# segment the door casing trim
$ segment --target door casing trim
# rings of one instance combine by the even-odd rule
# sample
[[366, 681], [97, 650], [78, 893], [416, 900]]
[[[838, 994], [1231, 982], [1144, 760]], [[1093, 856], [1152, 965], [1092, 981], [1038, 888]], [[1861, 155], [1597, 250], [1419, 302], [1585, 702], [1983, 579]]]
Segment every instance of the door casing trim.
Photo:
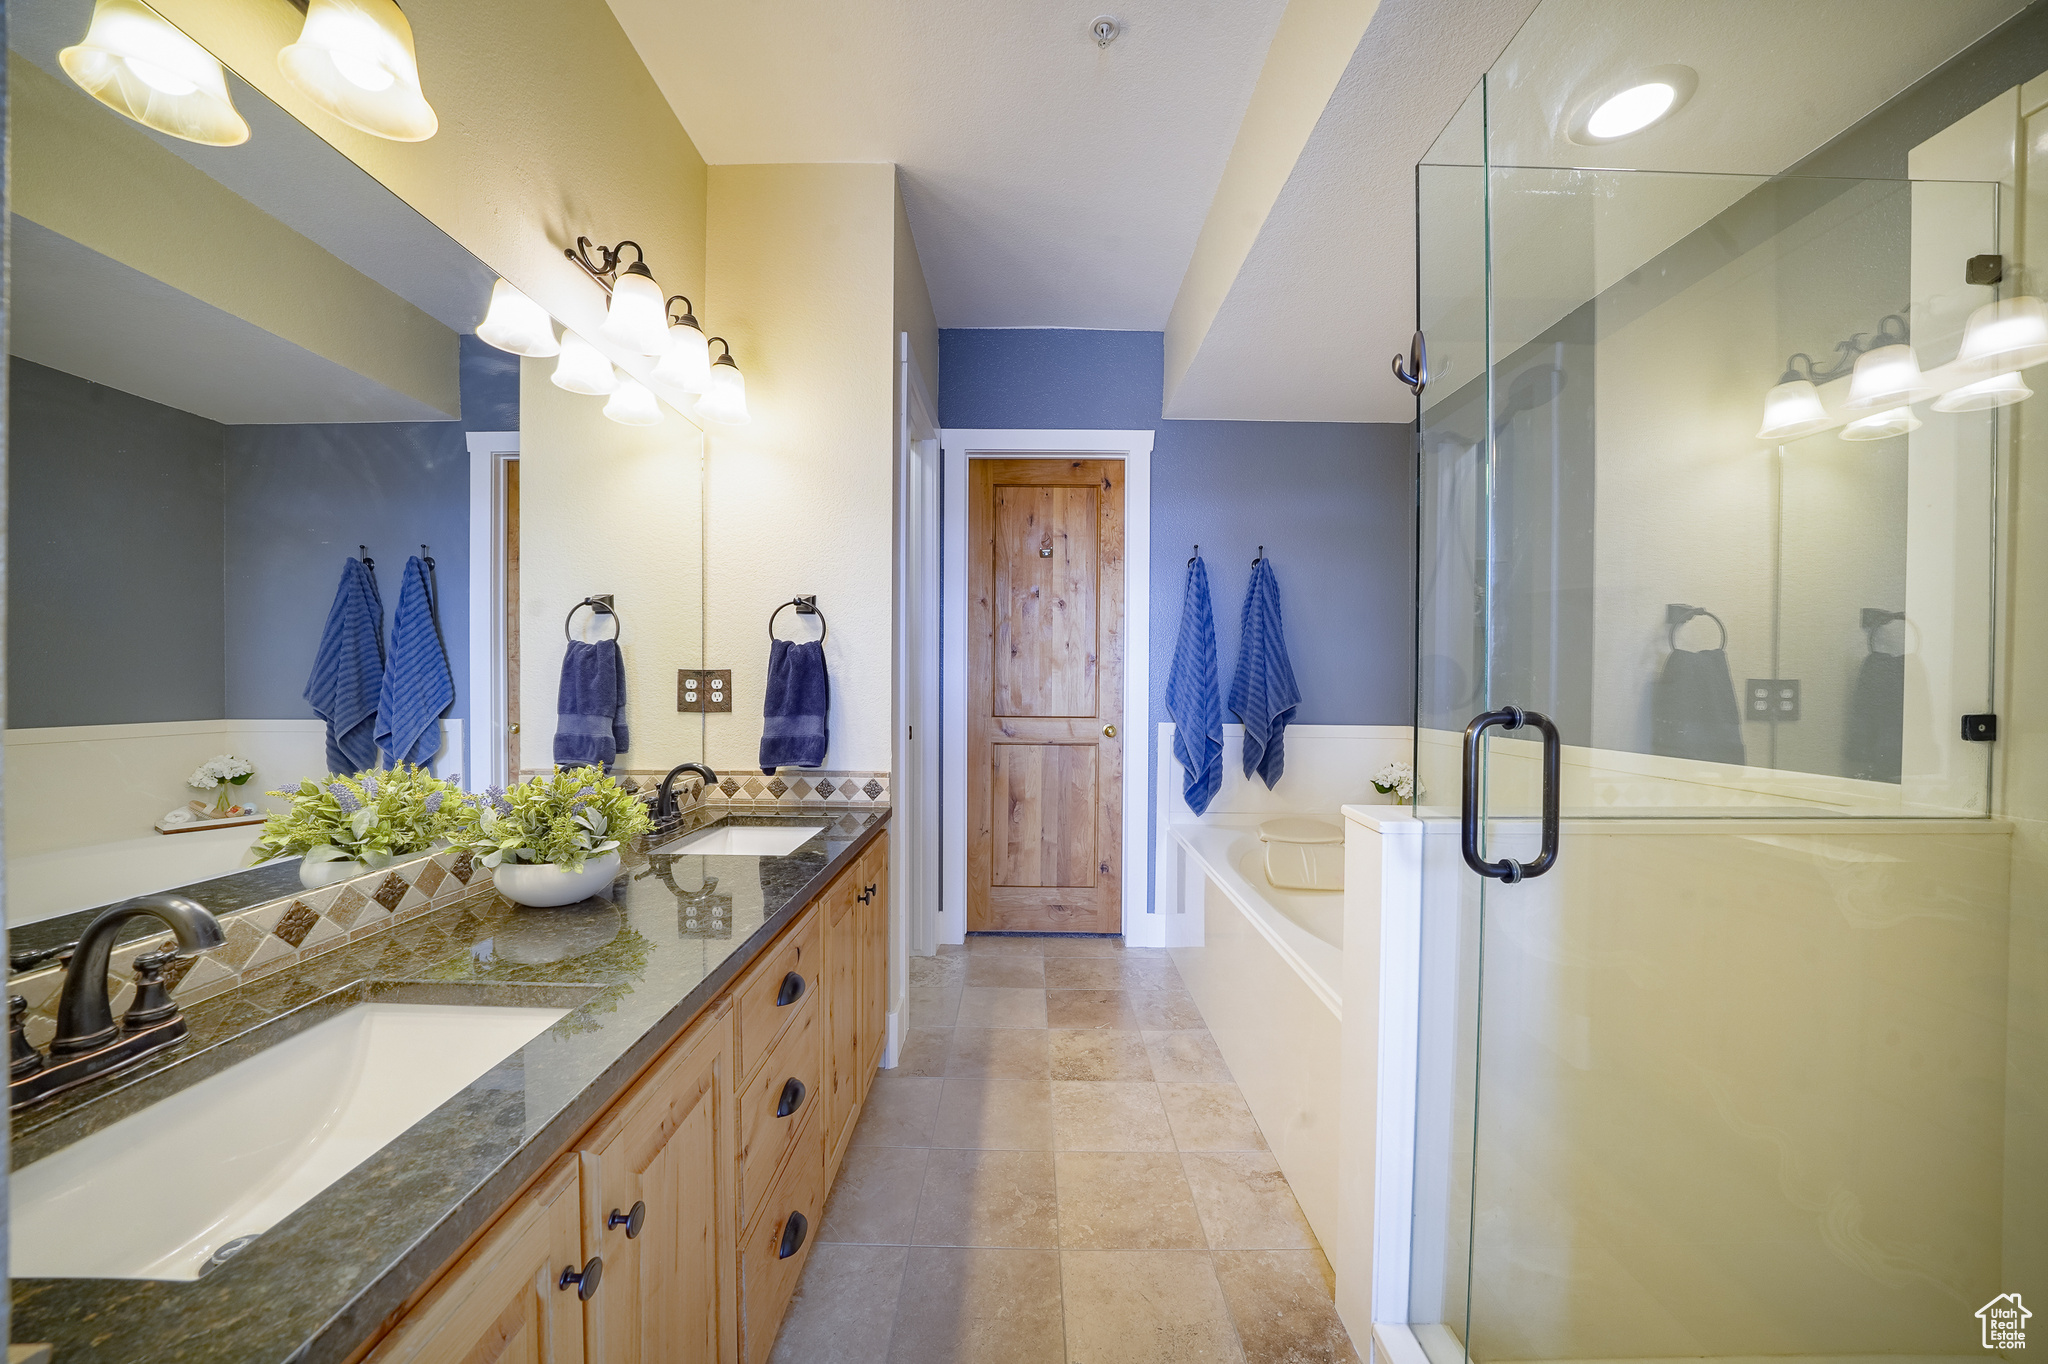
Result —
[[508, 783], [505, 767], [507, 712], [504, 555], [507, 531], [503, 465], [520, 457], [520, 432], [467, 432], [469, 463], [469, 634], [467, 654], [470, 722], [467, 726], [469, 751], [462, 767], [466, 787], [473, 792]]
[[[944, 475], [943, 505], [942, 684], [940, 844], [942, 864], [938, 941], [961, 944], [966, 934], [966, 654], [966, 546], [969, 459], [1064, 459], [1079, 455], [1125, 461], [1125, 660], [1123, 709], [1125, 733], [1133, 739], [1149, 733], [1149, 541], [1151, 430], [1019, 429], [943, 429], [940, 433]], [[1163, 920], [1148, 912], [1151, 861], [1146, 780], [1151, 764], [1133, 762], [1127, 745], [1122, 790], [1123, 855], [1121, 907], [1123, 934], [1132, 946], [1163, 946]]]

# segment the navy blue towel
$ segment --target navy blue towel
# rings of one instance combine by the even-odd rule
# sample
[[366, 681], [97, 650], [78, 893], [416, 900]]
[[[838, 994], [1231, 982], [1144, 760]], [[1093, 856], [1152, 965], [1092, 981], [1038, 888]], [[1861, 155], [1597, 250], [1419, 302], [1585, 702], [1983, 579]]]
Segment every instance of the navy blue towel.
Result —
[[1228, 703], [1244, 726], [1244, 769], [1246, 777], [1259, 776], [1270, 790], [1284, 772], [1284, 730], [1301, 699], [1285, 646], [1278, 585], [1268, 558], [1260, 558], [1253, 568], [1242, 615], [1240, 651]]
[[629, 733], [625, 716], [626, 694], [622, 653], [615, 639], [590, 643], [571, 641], [567, 646], [559, 687], [557, 727], [553, 749], [553, 761], [564, 766], [600, 765], [609, 772], [618, 754], [629, 750]]
[[780, 767], [819, 768], [824, 762], [828, 746], [829, 679], [821, 640], [796, 642], [776, 638], [772, 643], [765, 694], [763, 734], [759, 752], [763, 774], [772, 774]]
[[1655, 754], [1737, 766], [1746, 764], [1739, 708], [1725, 649], [1695, 651], [1673, 649], [1651, 688], [1652, 750]]
[[1174, 751], [1184, 770], [1184, 796], [1195, 814], [1204, 814], [1220, 788], [1222, 769], [1223, 723], [1216, 636], [1210, 590], [1204, 561], [1198, 556], [1190, 560], [1186, 577], [1182, 615], [1166, 686], [1166, 704], [1175, 726]]
[[435, 616], [430, 583], [425, 563], [418, 555], [407, 560], [392, 635], [392, 649], [381, 682], [376, 741], [390, 763], [409, 762], [424, 767], [442, 745], [439, 718], [454, 700], [455, 688]]
[[349, 774], [376, 766], [376, 737], [379, 699], [384, 669], [381, 598], [373, 575], [358, 558], [347, 558], [303, 697], [326, 725], [326, 757], [330, 772]]

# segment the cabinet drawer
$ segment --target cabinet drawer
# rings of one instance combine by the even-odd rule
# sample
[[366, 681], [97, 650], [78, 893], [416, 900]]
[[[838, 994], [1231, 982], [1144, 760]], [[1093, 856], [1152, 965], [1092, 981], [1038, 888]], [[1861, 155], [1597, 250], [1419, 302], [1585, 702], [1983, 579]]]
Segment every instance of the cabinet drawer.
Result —
[[[811, 1007], [822, 983], [822, 953], [818, 950], [820, 917], [814, 904], [753, 967], [737, 989], [737, 1073], [750, 1079], [772, 1050], [777, 1039], [796, 1018]], [[798, 980], [790, 985], [791, 999], [779, 1004], [791, 976]]]
[[[748, 1364], [763, 1364], [772, 1349], [779, 1326], [820, 1228], [825, 1200], [822, 1141], [826, 1125], [812, 1118], [801, 1129], [790, 1160], [772, 1186], [741, 1242], [742, 1309], [745, 1326], [744, 1357]], [[801, 1218], [802, 1236], [793, 1253], [784, 1258], [780, 1252], [792, 1218]]]
[[[826, 1009], [820, 1004], [803, 1009], [782, 1035], [739, 1097], [740, 1144], [738, 1150], [742, 1224], [753, 1217], [755, 1206], [809, 1122], [813, 1109], [828, 1106], [822, 1042]], [[793, 1079], [802, 1086], [801, 1099], [788, 1116], [778, 1116], [788, 1082]]]

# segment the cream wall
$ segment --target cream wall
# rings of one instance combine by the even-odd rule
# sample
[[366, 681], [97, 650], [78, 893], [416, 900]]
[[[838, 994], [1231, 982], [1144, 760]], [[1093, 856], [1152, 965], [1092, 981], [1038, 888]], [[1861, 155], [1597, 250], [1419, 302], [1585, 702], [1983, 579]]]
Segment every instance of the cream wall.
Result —
[[901, 172], [896, 177], [894, 216], [894, 268], [895, 330], [909, 333], [913, 355], [929, 391], [936, 401], [938, 377], [938, 325], [901, 192]]

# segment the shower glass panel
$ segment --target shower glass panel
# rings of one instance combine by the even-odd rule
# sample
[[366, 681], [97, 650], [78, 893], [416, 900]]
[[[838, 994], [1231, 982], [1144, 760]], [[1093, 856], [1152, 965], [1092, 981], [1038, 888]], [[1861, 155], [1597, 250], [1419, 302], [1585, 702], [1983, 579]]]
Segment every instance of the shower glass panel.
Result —
[[[1929, 389], [1954, 389], [1965, 318], [2017, 286], [1966, 282], [1966, 261], [2012, 248], [1999, 184], [1503, 164], [1483, 83], [1418, 170], [1419, 310], [1433, 369], [1419, 408], [1418, 770], [1424, 837], [1423, 985], [1408, 1323], [1432, 1362], [1958, 1356], [1977, 1352], [1977, 1309], [2048, 1264], [2032, 1199], [2040, 1161], [2014, 1154], [2021, 1116], [2040, 1113], [2040, 1077], [2009, 1069], [2020, 1019], [2037, 1016], [2039, 952], [2013, 905], [2015, 822], [1994, 816], [1993, 745], [1966, 739], [1964, 717], [1997, 711], [2002, 470], [2030, 407], [1940, 411], [1927, 393], [1848, 412], [1848, 360], [1881, 342], [1912, 345]], [[1542, 712], [1563, 736], [1561, 859], [1549, 874], [1508, 885], [1470, 872], [1459, 851], [1463, 730], [1475, 715], [1507, 705]], [[1536, 858], [1543, 766], [1529, 729], [1482, 738], [1476, 795], [1483, 857]], [[1760, 436], [1766, 394], [1811, 356], [1822, 429]]]

